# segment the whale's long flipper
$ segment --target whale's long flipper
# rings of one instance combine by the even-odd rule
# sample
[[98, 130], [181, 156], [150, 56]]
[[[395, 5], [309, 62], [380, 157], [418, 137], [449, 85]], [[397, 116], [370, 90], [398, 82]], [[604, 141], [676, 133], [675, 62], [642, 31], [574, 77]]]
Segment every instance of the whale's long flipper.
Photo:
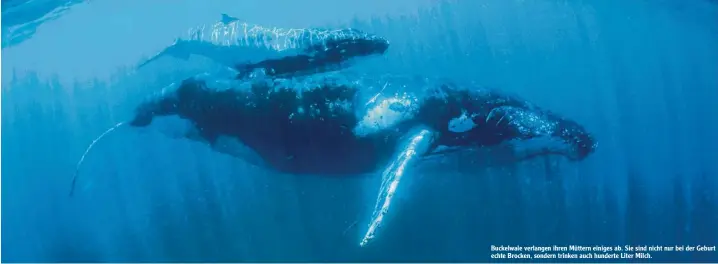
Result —
[[410, 133], [408, 133], [404, 144], [399, 145], [400, 147], [391, 163], [386, 167], [382, 174], [382, 182], [370, 223], [367, 230], [360, 243], [362, 247], [368, 244], [374, 238], [376, 233], [381, 226], [384, 219], [390, 208], [392, 200], [398, 188], [400, 182], [407, 170], [413, 167], [420, 158], [422, 156], [428, 152], [435, 138], [435, 133], [428, 129], [424, 128], [417, 128]]

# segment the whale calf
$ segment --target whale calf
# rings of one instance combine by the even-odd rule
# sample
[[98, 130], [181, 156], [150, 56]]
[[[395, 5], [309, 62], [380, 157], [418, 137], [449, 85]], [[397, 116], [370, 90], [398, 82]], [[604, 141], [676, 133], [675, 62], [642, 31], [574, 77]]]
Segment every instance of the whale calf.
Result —
[[403, 176], [409, 174], [422, 161], [445, 153], [468, 151], [484, 147], [540, 138], [553, 139], [561, 144], [543, 146], [529, 156], [552, 154], [562, 155], [573, 161], [583, 160], [596, 150], [596, 142], [590, 133], [578, 123], [536, 106], [518, 97], [493, 90], [449, 81], [415, 77], [382, 76], [372, 77], [346, 72], [333, 72], [287, 79], [277, 78], [255, 78], [247, 80], [233, 80], [212, 79], [211, 75], [189, 78], [167, 89], [138, 106], [129, 126], [139, 128], [148, 127], [158, 118], [171, 116], [190, 121], [192, 130], [185, 137], [203, 142], [219, 151], [227, 138], [240, 142], [247, 149], [242, 154], [223, 152], [246, 160], [245, 154], [251, 152], [259, 161], [255, 163], [283, 173], [320, 175], [340, 177], [344, 176], [375, 173], [381, 177], [381, 185], [367, 229], [358, 245], [365, 246], [374, 238], [388, 213]]
[[256, 70], [261, 70], [267, 75], [279, 77], [291, 75], [303, 75], [343, 69], [352, 64], [355, 59], [385, 53], [390, 43], [384, 38], [352, 28], [336, 29], [296, 28], [285, 28], [267, 27], [248, 23], [222, 13], [222, 21], [208, 25], [204, 25], [189, 29], [186, 34], [180, 37], [171, 45], [138, 66], [141, 67], [166, 55], [186, 60], [191, 55], [203, 56], [223, 65], [235, 68], [239, 72], [237, 78], [244, 78]]

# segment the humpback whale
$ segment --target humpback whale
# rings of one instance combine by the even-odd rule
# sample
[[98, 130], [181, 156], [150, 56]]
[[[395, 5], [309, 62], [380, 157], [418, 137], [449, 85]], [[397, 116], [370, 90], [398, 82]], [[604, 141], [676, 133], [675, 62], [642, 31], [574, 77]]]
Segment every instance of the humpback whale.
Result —
[[409, 173], [423, 160], [449, 153], [543, 138], [552, 139], [560, 144], [547, 144], [527, 156], [558, 154], [574, 161], [583, 160], [596, 150], [596, 141], [586, 129], [576, 122], [534, 105], [516, 96], [489, 89], [451, 81], [414, 77], [381, 76], [371, 77], [345, 72], [333, 72], [292, 78], [212, 79], [211, 75], [189, 78], [164, 90], [138, 106], [129, 126], [137, 128], [147, 127], [159, 118], [173, 116], [189, 121], [192, 131], [186, 134], [187, 138], [201, 141], [219, 151], [245, 159], [243, 155], [219, 150], [224, 144], [222, 138], [230, 138], [240, 143], [258, 157], [262, 166], [284, 173], [320, 175], [340, 177], [344, 176], [375, 173], [381, 177], [381, 185], [367, 229], [359, 244], [364, 247], [374, 238], [388, 213], [403, 176]]
[[237, 78], [244, 78], [257, 69], [267, 75], [279, 77], [293, 75], [303, 75], [338, 70], [348, 67], [357, 58], [382, 54], [389, 48], [389, 43], [386, 39], [351, 28], [338, 29], [294, 28], [284, 28], [268, 27], [246, 23], [237, 18], [222, 14], [222, 18], [219, 22], [209, 25], [204, 25], [189, 29], [184, 35], [176, 39], [174, 43], [139, 65], [141, 67], [166, 55], [186, 60], [191, 55], [204, 56], [220, 64], [231, 67], [238, 71]]

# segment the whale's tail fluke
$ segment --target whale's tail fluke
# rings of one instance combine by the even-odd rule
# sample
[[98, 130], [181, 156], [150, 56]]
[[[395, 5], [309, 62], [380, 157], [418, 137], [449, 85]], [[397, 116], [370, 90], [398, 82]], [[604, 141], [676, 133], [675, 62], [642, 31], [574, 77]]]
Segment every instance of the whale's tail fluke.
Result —
[[75, 172], [72, 179], [70, 191], [68, 196], [73, 196], [75, 190], [78, 177], [81, 166], [85, 159], [88, 154], [95, 145], [98, 142], [107, 135], [112, 132], [126, 124], [125, 122], [119, 122], [112, 127], [108, 129], [91, 142], [91, 143], [87, 148], [77, 163], [76, 166]]

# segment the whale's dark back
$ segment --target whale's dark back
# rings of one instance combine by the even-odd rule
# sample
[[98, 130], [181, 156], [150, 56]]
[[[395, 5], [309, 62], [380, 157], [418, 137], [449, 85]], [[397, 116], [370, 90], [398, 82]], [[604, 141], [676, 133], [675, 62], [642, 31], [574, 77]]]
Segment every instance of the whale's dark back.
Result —
[[152, 110], [154, 115], [167, 115], [176, 114], [193, 122], [199, 130], [202, 137], [212, 144], [219, 136], [230, 136], [236, 138], [256, 151], [276, 170], [297, 174], [320, 174], [337, 175], [366, 173], [375, 171], [377, 164], [384, 164], [391, 154], [398, 136], [394, 133], [381, 133], [368, 137], [360, 138], [355, 136], [352, 131], [358, 121], [355, 114], [356, 109], [353, 101], [358, 89], [349, 86], [329, 84], [300, 92], [292, 88], [275, 88], [256, 81], [249, 90], [233, 89], [218, 91], [208, 87], [204, 81], [189, 79], [180, 86], [174, 95], [152, 103], [161, 107]]
[[[239, 72], [236, 78], [241, 79], [247, 78], [254, 70], [259, 69], [263, 70], [265, 75], [276, 77], [283, 77], [307, 75], [338, 70], [345, 68], [352, 64], [352, 60], [374, 55], [380, 55], [385, 53], [389, 47], [389, 42], [384, 38], [355, 29], [347, 29], [331, 31], [330, 36], [322, 42], [306, 47], [300, 54], [278, 58], [268, 59], [253, 63], [247, 63], [236, 65], [235, 69]], [[310, 30], [305, 33], [307, 38], [312, 34], [319, 34], [314, 33]]]

